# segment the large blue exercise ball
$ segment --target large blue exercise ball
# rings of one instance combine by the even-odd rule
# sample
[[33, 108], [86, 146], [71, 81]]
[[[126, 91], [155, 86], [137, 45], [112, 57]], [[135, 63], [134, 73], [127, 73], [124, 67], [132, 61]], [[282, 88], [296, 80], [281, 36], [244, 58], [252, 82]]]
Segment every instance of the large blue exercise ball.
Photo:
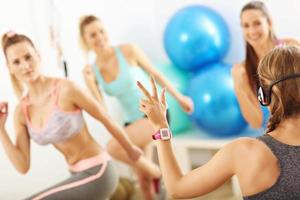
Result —
[[197, 71], [198, 68], [204, 65], [221, 60], [226, 54], [229, 48], [230, 40], [230, 33], [225, 21], [217, 12], [208, 7], [197, 5], [186, 7], [176, 12], [167, 24], [164, 34], [164, 47], [169, 57], [176, 66], [182, 69], [190, 71]]
[[207, 67], [207, 71], [203, 71], [192, 78], [188, 87], [187, 92], [192, 98], [195, 105], [195, 109], [192, 118], [200, 128], [204, 130], [213, 136], [220, 137], [225, 137], [229, 136], [238, 135], [247, 125], [241, 113], [233, 87], [233, 82], [230, 71], [230, 67], [222, 63], [218, 63], [211, 67]]

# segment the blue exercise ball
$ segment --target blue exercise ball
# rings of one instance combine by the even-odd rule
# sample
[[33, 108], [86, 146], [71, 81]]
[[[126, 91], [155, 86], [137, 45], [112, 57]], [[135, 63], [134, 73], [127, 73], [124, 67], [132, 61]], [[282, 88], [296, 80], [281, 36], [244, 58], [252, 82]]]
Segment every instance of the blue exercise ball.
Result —
[[230, 42], [230, 33], [225, 21], [217, 12], [205, 6], [196, 5], [187, 7], [180, 10], [171, 18], [166, 27], [164, 34], [164, 47], [169, 57], [176, 66], [184, 70], [193, 71], [197, 71], [198, 68], [204, 65], [221, 60], [228, 51]]
[[213, 136], [219, 137], [223, 137], [236, 135], [240, 133], [247, 125], [247, 124], [242, 115], [237, 101], [233, 87], [233, 81], [231, 77], [230, 71], [230, 67], [221, 63], [217, 63], [219, 64], [214, 64], [214, 67], [206, 67], [207, 71], [203, 71], [192, 78], [189, 84], [187, 91], [188, 95], [192, 97], [195, 105], [195, 109], [193, 115], [192, 113], [192, 118], [200, 128], [204, 130]]

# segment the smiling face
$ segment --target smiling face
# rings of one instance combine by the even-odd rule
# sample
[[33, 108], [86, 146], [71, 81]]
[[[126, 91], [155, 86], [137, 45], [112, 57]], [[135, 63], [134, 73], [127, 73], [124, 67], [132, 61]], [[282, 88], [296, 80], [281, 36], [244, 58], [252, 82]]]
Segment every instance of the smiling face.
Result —
[[102, 50], [109, 47], [109, 43], [108, 36], [103, 26], [103, 25], [99, 20], [95, 20], [88, 24], [83, 27], [83, 36], [82, 34], [83, 40], [88, 49], [96, 51], [97, 50]]
[[40, 75], [39, 68], [40, 63], [40, 59], [39, 55], [36, 50], [30, 43], [26, 41], [22, 41], [22, 42], [17, 43], [10, 46], [6, 49], [6, 58], [10, 73], [14, 75], [17, 79], [25, 83], [31, 83], [35, 81]]
[[255, 9], [246, 9], [241, 15], [241, 24], [243, 32], [244, 38], [250, 45], [255, 47], [256, 46], [261, 45], [267, 42], [270, 38], [272, 27], [271, 21], [265, 16], [261, 10]]

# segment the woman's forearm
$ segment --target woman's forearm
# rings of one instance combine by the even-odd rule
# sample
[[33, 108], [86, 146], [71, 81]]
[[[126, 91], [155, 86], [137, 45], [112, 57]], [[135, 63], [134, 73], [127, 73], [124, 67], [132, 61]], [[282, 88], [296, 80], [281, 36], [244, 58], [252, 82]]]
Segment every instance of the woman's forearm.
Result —
[[[183, 176], [183, 174], [177, 161], [173, 149], [171, 140], [165, 140], [167, 141], [161, 140], [157, 140], [156, 143], [159, 162], [162, 174], [168, 193], [172, 194], [176, 193], [176, 189], [178, 186], [180, 180]], [[154, 128], [156, 131], [163, 128], [169, 128], [168, 124], [165, 120], [165, 122], [161, 122], [160, 125], [155, 126]]]
[[176, 191], [177, 185], [179, 181], [183, 176], [183, 175], [177, 161], [174, 153], [173, 150], [171, 141], [165, 141], [159, 140], [161, 141], [157, 141], [157, 145], [158, 157], [162, 174], [164, 179], [167, 190], [170, 194], [172, 194]]
[[256, 105], [255, 103], [251, 101], [251, 97], [244, 91], [240, 90], [241, 89], [236, 88], [236, 94], [241, 111], [243, 116], [250, 126], [254, 128], [260, 128], [262, 125], [263, 119], [263, 115], [258, 103]]
[[9, 137], [5, 129], [1, 129], [3, 130], [0, 130], [0, 139], [6, 153], [9, 159], [19, 173], [25, 174], [28, 171], [29, 167], [29, 163], [27, 162], [26, 161], [24, 154], [15, 146]]
[[166, 88], [169, 93], [177, 100], [179, 100], [182, 95], [170, 82], [170, 81], [163, 76], [163, 75], [158, 72], [159, 73], [153, 74], [153, 75], [155, 79], [161, 86]]
[[132, 143], [126, 133], [122, 127], [121, 127], [116, 123], [112, 120], [108, 118], [103, 123], [107, 129], [111, 134], [119, 143], [126, 151], [130, 151], [132, 147]]

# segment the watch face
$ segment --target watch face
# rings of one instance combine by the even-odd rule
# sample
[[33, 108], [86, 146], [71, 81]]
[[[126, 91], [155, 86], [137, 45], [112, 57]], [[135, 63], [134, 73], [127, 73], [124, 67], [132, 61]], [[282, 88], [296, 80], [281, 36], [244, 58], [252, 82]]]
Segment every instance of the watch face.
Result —
[[168, 137], [169, 135], [169, 131], [166, 129], [165, 129], [161, 131], [162, 137]]
[[169, 129], [161, 129], [160, 132], [162, 141], [163, 140], [167, 140], [171, 138], [170, 135]]

